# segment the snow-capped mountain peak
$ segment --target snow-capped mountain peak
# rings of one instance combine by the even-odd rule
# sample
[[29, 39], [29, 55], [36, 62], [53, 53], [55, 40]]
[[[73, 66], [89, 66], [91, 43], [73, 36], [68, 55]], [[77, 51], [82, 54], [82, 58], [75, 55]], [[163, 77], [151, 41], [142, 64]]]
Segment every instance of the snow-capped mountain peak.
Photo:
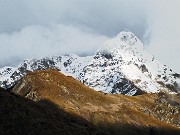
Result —
[[141, 43], [141, 42], [136, 35], [131, 32], [123, 32], [125, 31], [121, 32], [114, 38], [119, 38], [121, 43], [121, 41], [128, 43], [128, 45], [132, 46], [133, 45], [144, 45], [142, 44], [138, 44]]
[[96, 53], [94, 58], [84, 70], [85, 70], [84, 80], [86, 85], [90, 86], [95, 89], [104, 91], [105, 92], [110, 92], [121, 93], [131, 95], [136, 93], [140, 89], [147, 92], [156, 92], [162, 89], [166, 89], [167, 90], [166, 86], [170, 87], [176, 91], [177, 80], [174, 76], [175, 73], [168, 67], [155, 60], [153, 55], [146, 51], [143, 44], [133, 33], [129, 32], [120, 32], [116, 37], [111, 39], [105, 43], [104, 47], [100, 48]]
[[[143, 43], [132, 33], [130, 32], [121, 32], [114, 38], [113, 38], [106, 42], [104, 46], [97, 51], [97, 53], [99, 52], [109, 54], [116, 55], [127, 54], [126, 58], [132, 59], [136, 57], [138, 57], [140, 60], [143, 54], [143, 58], [146, 57], [152, 59], [153, 56], [148, 54], [145, 50], [144, 47]], [[144, 56], [147, 55], [149, 56]], [[125, 55], [121, 55], [123, 56]]]
[[17, 68], [9, 67], [5, 67], [0, 70], [0, 86], [3, 87], [8, 88], [12, 86], [23, 76], [29, 71], [40, 70], [51, 68], [57, 69], [66, 75], [72, 76], [80, 81], [86, 85], [96, 90], [101, 91], [108, 93], [120, 93], [128, 95], [134, 95], [140, 91], [149, 92], [157, 92], [162, 89], [167, 91], [171, 91], [178, 92], [179, 88], [178, 84], [180, 77], [180, 75], [174, 72], [168, 67], [162, 64], [155, 59], [153, 55], [148, 53], [145, 49], [143, 44], [133, 33], [129, 32], [120, 32], [117, 36], [113, 38], [106, 42], [102, 48], [98, 49], [94, 56], [90, 56], [84, 57], [80, 57], [76, 55], [55, 56], [36, 59], [31, 59], [23, 61]]
[[135, 48], [133, 49], [137, 48], [135, 49], [141, 50], [143, 49], [143, 45], [142, 43], [133, 33], [129, 32], [120, 32], [117, 36], [113, 38], [106, 42], [106, 44], [110, 47], [112, 48], [110, 49], [117, 48], [121, 49], [126, 48]]

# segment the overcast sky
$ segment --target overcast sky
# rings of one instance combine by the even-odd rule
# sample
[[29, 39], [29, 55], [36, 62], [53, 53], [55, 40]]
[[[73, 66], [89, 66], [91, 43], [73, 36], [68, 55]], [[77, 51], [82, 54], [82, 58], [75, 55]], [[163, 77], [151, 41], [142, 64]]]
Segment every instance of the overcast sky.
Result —
[[0, 66], [9, 65], [15, 65], [21, 60], [29, 58], [57, 54], [76, 53], [81, 55], [88, 54], [92, 54], [108, 39], [116, 36], [121, 31], [130, 31], [137, 35], [145, 44], [149, 51], [154, 54], [157, 59], [180, 73], [180, 64], [178, 59], [180, 48], [180, 2], [179, 0], [0, 0]]

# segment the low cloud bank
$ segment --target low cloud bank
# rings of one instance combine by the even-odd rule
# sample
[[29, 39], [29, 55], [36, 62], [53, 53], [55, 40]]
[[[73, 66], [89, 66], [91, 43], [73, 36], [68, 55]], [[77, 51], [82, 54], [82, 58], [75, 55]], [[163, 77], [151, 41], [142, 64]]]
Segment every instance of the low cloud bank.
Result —
[[36, 58], [49, 55], [56, 55], [67, 54], [72, 53], [81, 55], [85, 54], [87, 55], [94, 54], [95, 51], [102, 45], [103, 45], [106, 40], [108, 40], [108, 37], [97, 34], [88, 29], [84, 28], [85, 29], [79, 29], [75, 27], [71, 26], [63, 25], [55, 25], [47, 27], [37, 26], [29, 26], [24, 28], [20, 31], [18, 32], [14, 32], [10, 34], [0, 34], [0, 45], [3, 46], [0, 51], [0, 56], [1, 66], [5, 65], [6, 64], [12, 65], [16, 65], [20, 60], [34, 57]]

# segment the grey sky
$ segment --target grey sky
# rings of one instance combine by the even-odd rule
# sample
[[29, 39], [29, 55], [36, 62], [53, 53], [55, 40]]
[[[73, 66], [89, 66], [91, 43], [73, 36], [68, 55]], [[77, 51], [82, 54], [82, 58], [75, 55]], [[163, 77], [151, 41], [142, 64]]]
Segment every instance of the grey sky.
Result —
[[[180, 65], [176, 59], [179, 55], [180, 48], [179, 44], [180, 28], [180, 4], [179, 0], [157, 0], [132, 0], [74, 0], [0, 0], [0, 65], [2, 66], [8, 64], [12, 65], [17, 63], [17, 61], [27, 58], [44, 56], [46, 55], [70, 53], [87, 54], [87, 53], [91, 54], [108, 39], [117, 35], [121, 31], [131, 31], [137, 35], [144, 43], [148, 44], [149, 49], [159, 60], [173, 68], [180, 73]], [[166, 55], [169, 51], [174, 52], [170, 55]]]
[[143, 4], [141, 4], [143, 0], [137, 0], [137, 3], [133, 0], [126, 0], [128, 1], [122, 0], [92, 0], [90, 1], [84, 0], [30, 0], [32, 1], [26, 0], [13, 0], [13, 2], [10, 0], [0, 0], [0, 11], [1, 9], [0, 16], [1, 16], [0, 20], [1, 24], [0, 28], [0, 32], [10, 32], [15, 30], [19, 30], [25, 26], [34, 25], [48, 25], [51, 23], [55, 23], [69, 25], [74, 25], [81, 28], [82, 26], [87, 27], [93, 29], [97, 32], [110, 36], [113, 36], [120, 32], [120, 30], [126, 29], [134, 31], [137, 35], [142, 36], [144, 32], [146, 26], [145, 21], [146, 21], [145, 8]]

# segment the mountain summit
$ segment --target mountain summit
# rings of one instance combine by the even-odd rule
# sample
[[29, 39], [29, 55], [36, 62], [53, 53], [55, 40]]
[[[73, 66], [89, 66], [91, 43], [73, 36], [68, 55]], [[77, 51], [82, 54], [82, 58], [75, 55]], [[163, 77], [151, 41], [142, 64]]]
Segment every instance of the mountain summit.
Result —
[[9, 88], [15, 84], [16, 82], [30, 71], [38, 70], [42, 70], [50, 68], [56, 69], [60, 71], [66, 75], [71, 76], [80, 81], [86, 85], [98, 91], [102, 91], [106, 93], [119, 93], [127, 95], [135, 95], [144, 92], [150, 93], [152, 92], [154, 93], [163, 90], [170, 92], [178, 93], [179, 91], [180, 74], [175, 73], [170, 68], [156, 60], [153, 55], [149, 54], [145, 49], [143, 44], [133, 33], [129, 32], [121, 32], [114, 38], [106, 42], [102, 48], [98, 49], [94, 56], [81, 57], [74, 55], [55, 56], [36, 59], [24, 60], [17, 68], [11, 67], [5, 67], [0, 70], [0, 86], [5, 88]]
[[169, 88], [173, 91], [178, 92], [178, 81], [179, 75], [173, 71], [168, 67], [155, 60], [154, 56], [148, 53], [145, 49], [141, 41], [133, 34], [129, 32], [121, 32], [118, 36], [106, 42], [105, 46], [97, 51], [95, 56], [93, 60], [89, 63], [87, 67], [84, 68], [85, 78], [84, 76], [85, 84], [93, 88], [102, 90], [105, 92], [110, 92], [121, 93], [131, 95], [133, 95], [140, 89], [146, 92], [157, 92], [162, 89], [169, 89]]

